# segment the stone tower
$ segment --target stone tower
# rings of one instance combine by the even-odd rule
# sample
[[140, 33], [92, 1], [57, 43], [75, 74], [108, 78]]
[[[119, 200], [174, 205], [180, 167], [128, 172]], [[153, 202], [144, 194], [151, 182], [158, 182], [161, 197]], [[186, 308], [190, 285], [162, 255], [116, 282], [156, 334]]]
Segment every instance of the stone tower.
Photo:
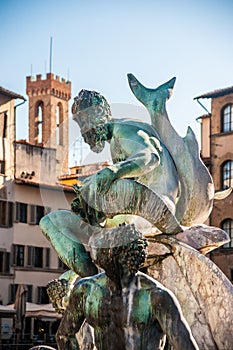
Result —
[[47, 73], [46, 79], [42, 79], [42, 75], [36, 75], [36, 79], [30, 76], [26, 79], [26, 92], [29, 98], [29, 141], [32, 145], [40, 147], [56, 149], [56, 176], [67, 173], [68, 169], [68, 114], [69, 108], [68, 103], [71, 97], [71, 82], [67, 82], [64, 78], [60, 79], [57, 75], [55, 78], [53, 73]]

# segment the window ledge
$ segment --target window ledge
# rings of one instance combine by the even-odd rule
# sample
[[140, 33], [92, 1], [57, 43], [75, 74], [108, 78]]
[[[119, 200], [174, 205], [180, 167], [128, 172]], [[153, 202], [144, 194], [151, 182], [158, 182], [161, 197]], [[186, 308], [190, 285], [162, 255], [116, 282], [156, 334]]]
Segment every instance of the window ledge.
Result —
[[218, 133], [212, 134], [211, 137], [220, 136], [232, 135], [233, 134], [233, 130], [231, 131], [224, 132], [222, 131]]

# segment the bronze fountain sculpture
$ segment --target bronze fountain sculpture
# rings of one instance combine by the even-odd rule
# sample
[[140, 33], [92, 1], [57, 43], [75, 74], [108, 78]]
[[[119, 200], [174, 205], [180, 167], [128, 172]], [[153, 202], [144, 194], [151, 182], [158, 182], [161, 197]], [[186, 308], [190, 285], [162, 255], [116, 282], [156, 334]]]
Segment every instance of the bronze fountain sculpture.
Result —
[[[58, 306], [53, 290], [60, 282], [50, 283], [48, 290], [54, 305], [63, 309], [64, 314], [57, 336], [57, 342], [60, 350], [80, 348], [75, 335], [85, 320], [94, 330], [95, 346], [99, 349], [164, 349], [167, 335], [169, 344], [175, 349], [195, 349], [230, 350], [233, 343], [232, 335], [230, 330], [233, 320], [230, 310], [233, 292], [232, 285], [220, 271], [204, 254], [228, 241], [228, 236], [223, 230], [202, 225], [211, 213], [214, 197], [214, 186], [211, 176], [200, 158], [198, 144], [194, 134], [189, 127], [185, 138], [180, 137], [170, 123], [166, 110], [166, 101], [170, 98], [175, 81], [175, 77], [155, 89], [145, 88], [132, 74], [128, 74], [128, 79], [132, 92], [147, 108], [151, 117], [151, 125], [137, 120], [112, 118], [110, 108], [105, 98], [94, 91], [82, 90], [74, 100], [72, 108], [73, 118], [80, 126], [82, 135], [93, 151], [99, 153], [104, 147], [105, 142], [109, 142], [113, 164], [84, 180], [81, 187], [75, 186], [76, 198], [72, 201], [71, 211], [55, 211], [42, 218], [40, 225], [44, 234], [50, 241], [58, 255], [79, 278], [66, 291], [60, 298], [60, 306], [67, 295], [65, 307]], [[136, 217], [140, 217], [151, 224], [151, 234], [138, 231]], [[209, 311], [217, 294], [217, 302], [221, 304], [223, 320]], [[148, 242], [148, 252], [146, 258], [145, 251], [145, 238]], [[138, 271], [141, 267], [147, 268], [147, 274]], [[209, 290], [211, 282], [215, 284], [213, 290]], [[98, 274], [98, 267], [105, 271]], [[217, 290], [221, 290], [222, 296], [218, 295]], [[205, 280], [201, 283], [202, 276]]]

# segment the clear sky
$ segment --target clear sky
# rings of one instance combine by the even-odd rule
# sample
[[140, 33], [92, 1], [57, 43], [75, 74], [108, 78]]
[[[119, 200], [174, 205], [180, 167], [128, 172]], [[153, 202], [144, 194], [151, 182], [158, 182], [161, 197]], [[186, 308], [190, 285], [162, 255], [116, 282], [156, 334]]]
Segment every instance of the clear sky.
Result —
[[[130, 71], [146, 86], [155, 87], [176, 75], [177, 79], [172, 97], [167, 106], [169, 115], [178, 132], [184, 137], [188, 125], [192, 126], [199, 140], [200, 127], [195, 119], [206, 112], [192, 99], [203, 93], [233, 85], [233, 1], [228, 0], [172, 0], [161, 1], [155, 0], [120, 0], [116, 1], [104, 0], [0, 0], [0, 42], [1, 52], [0, 85], [26, 97], [26, 76], [49, 72], [49, 57], [50, 37], [53, 37], [52, 72], [71, 81], [73, 98], [83, 88], [99, 91], [113, 104], [126, 104], [139, 105], [128, 86], [126, 75]], [[27, 104], [18, 109], [17, 126], [17, 138], [27, 138]], [[207, 101], [203, 101], [208, 107]]]

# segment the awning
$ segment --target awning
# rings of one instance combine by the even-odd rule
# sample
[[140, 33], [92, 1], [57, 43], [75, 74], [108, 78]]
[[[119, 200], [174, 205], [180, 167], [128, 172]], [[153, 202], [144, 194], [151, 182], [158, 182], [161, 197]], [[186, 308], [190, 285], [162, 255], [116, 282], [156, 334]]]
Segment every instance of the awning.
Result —
[[62, 316], [56, 312], [52, 305], [53, 304], [36, 304], [27, 302], [26, 305], [26, 317], [47, 318], [55, 319], [63, 317]]
[[[52, 304], [38, 304], [27, 302], [26, 305], [26, 317], [31, 317], [38, 318], [43, 319], [41, 318], [48, 319], [60, 319], [62, 316], [56, 312], [57, 311], [53, 308]], [[0, 317], [12, 317], [15, 315], [16, 311], [14, 308], [14, 304], [13, 304], [6, 306], [0, 305]], [[7, 314], [7, 316], [1, 316], [4, 315]]]
[[0, 305], [0, 318], [13, 318], [16, 313], [16, 310], [14, 309], [14, 305], [10, 305], [4, 306], [5, 305]]

